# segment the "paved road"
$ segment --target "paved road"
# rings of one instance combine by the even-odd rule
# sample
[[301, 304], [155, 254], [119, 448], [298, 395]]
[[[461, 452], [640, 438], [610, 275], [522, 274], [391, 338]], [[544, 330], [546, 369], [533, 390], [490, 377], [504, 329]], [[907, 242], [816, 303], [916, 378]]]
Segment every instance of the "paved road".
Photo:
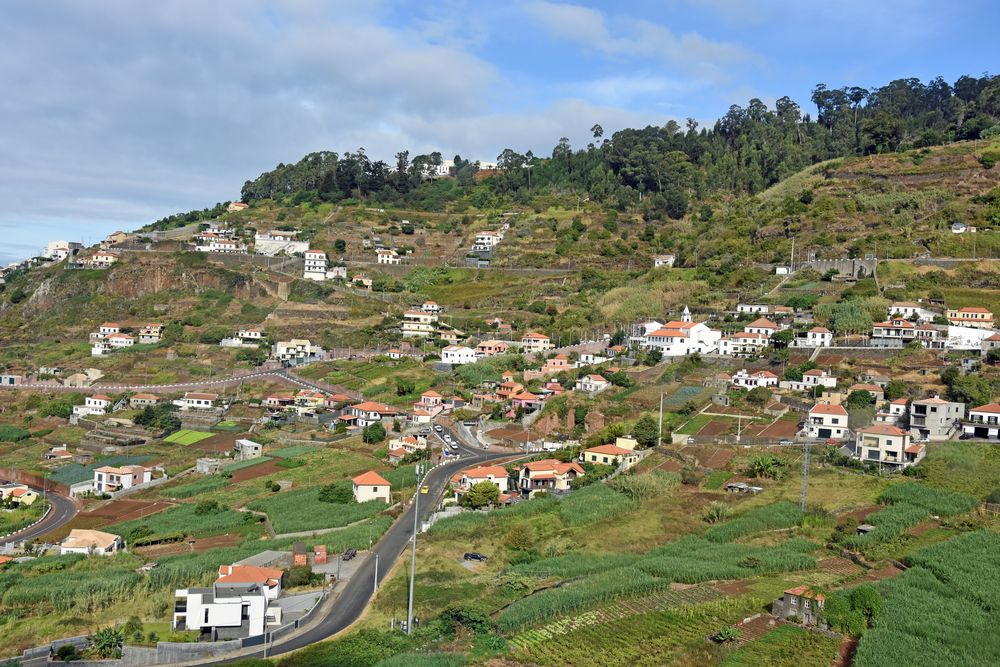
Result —
[[[301, 633], [268, 646], [267, 653], [269, 657], [296, 650], [326, 639], [348, 627], [361, 617], [374, 593], [376, 575], [374, 554], [379, 554], [377, 578], [380, 583], [409, 545], [413, 531], [413, 504], [407, 510], [393, 525], [374, 547], [372, 552], [349, 579], [325, 617], [314, 623]], [[462, 468], [474, 463], [513, 456], [517, 453], [485, 451], [474, 443], [467, 442], [453, 430], [443, 427], [442, 433], [447, 432], [458, 442], [462, 456], [437, 466], [427, 475], [423, 483], [429, 487], [429, 493], [421, 497], [420, 510], [421, 521], [430, 516], [437, 503], [426, 500], [440, 498], [452, 476]], [[238, 657], [201, 664], [223, 664], [252, 657], [264, 657], [262, 649], [252, 654], [242, 654]]]
[[[34, 526], [30, 527], [4, 538], [1, 544], [3, 545], [33, 540], [40, 537], [72, 520], [78, 512], [78, 508], [69, 498], [47, 491], [45, 495], [52, 508], [44, 520]], [[40, 493], [41, 489], [33, 489]]]

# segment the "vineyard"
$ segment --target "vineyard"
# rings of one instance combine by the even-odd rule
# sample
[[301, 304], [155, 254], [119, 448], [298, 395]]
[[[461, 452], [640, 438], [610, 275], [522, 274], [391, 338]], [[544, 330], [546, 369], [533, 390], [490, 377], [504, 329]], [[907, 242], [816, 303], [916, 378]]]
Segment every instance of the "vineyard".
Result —
[[890, 487], [878, 499], [881, 504], [887, 504], [887, 508], [869, 516], [866, 520], [876, 528], [865, 535], [850, 536], [842, 543], [849, 548], [860, 549], [896, 538], [912, 527], [927, 519], [932, 514], [946, 517], [967, 512], [976, 506], [975, 498], [948, 491], [932, 488], [916, 482], [908, 482]]
[[780, 502], [750, 510], [745, 514], [723, 524], [710, 528], [705, 534], [706, 539], [715, 542], [729, 542], [743, 536], [765, 531], [789, 528], [799, 525], [802, 521], [803, 515], [798, 506], [789, 502]]
[[672, 663], [671, 659], [688, 646], [699, 648], [704, 647], [706, 638], [725, 624], [733, 623], [762, 605], [762, 600], [741, 598], [722, 600], [691, 606], [682, 606], [658, 612], [641, 614], [630, 617], [626, 623], [614, 618], [559, 634], [545, 640], [513, 649], [514, 657], [529, 663], [549, 666], [599, 664], [609, 667], [656, 666]]
[[303, 489], [283, 492], [264, 499], [255, 500], [247, 505], [249, 509], [266, 513], [277, 533], [286, 533], [306, 531], [327, 528], [341, 527], [372, 516], [384, 510], [388, 506], [379, 500], [362, 503], [335, 504], [319, 501], [320, 487], [310, 487]]
[[913, 567], [901, 575], [879, 583], [884, 605], [873, 627], [861, 637], [854, 664], [858, 667], [907, 667], [911, 665], [1000, 665], [1000, 639], [996, 631], [1000, 616], [997, 602], [1000, 598], [1000, 536], [993, 532], [981, 531], [958, 536], [948, 541], [916, 552], [907, 558]]
[[[697, 583], [712, 580], [745, 578], [767, 573], [810, 569], [817, 565], [811, 554], [818, 546], [805, 539], [790, 540], [771, 548], [737, 544], [718, 544], [696, 537], [686, 537], [657, 548], [636, 560], [625, 558], [617, 560], [607, 556], [577, 556], [578, 566], [570, 558], [560, 557], [537, 561], [518, 570], [524, 573], [535, 572], [547, 576], [560, 575], [564, 577], [594, 573], [516, 601], [500, 614], [499, 624], [502, 631], [512, 632], [538, 622], [614, 599], [638, 595], [648, 595], [670, 587], [672, 582]], [[594, 571], [602, 563], [606, 566]]]
[[653, 595], [619, 602], [550, 623], [537, 629], [529, 630], [519, 634], [509, 642], [513, 648], [523, 649], [539, 643], [547, 642], [558, 636], [586, 627], [623, 619], [638, 615], [662, 611], [685, 605], [696, 605], [714, 601], [724, 596], [716, 590], [706, 585], [678, 590], [664, 590]]

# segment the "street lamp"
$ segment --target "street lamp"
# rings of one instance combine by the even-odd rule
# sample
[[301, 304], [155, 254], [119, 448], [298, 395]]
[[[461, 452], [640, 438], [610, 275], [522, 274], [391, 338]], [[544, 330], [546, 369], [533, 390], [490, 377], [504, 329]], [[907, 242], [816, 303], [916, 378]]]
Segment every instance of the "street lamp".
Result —
[[419, 511], [419, 501], [422, 466], [417, 464], [415, 471], [416, 488], [415, 489], [413, 509], [414, 519], [411, 549], [411, 568], [409, 586], [407, 621], [407, 634], [412, 634], [413, 606], [415, 579], [415, 568], [416, 546]]

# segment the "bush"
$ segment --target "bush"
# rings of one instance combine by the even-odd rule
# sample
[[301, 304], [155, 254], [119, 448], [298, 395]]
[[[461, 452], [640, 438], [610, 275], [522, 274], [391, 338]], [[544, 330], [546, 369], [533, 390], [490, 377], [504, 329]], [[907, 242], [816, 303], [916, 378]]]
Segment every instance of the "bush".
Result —
[[25, 429], [11, 425], [3, 424], [0, 427], [0, 441], [5, 442], [17, 442], [27, 439], [31, 435], [29, 431]]
[[799, 525], [802, 519], [802, 513], [798, 506], [786, 501], [753, 509], [741, 516], [724, 524], [709, 529], [705, 534], [705, 538], [713, 542], [729, 542], [742, 536], [764, 531], [790, 528]]
[[731, 507], [725, 503], [720, 501], [712, 501], [703, 516], [704, 521], [711, 524], [720, 523], [730, 517], [733, 511]]

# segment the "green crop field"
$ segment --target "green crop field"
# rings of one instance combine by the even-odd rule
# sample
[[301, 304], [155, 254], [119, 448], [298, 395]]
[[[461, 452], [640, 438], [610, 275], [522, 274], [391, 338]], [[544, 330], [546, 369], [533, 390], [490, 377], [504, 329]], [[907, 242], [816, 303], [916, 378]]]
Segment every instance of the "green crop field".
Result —
[[231, 473], [263, 463], [272, 460], [272, 457], [268, 456], [261, 456], [259, 457], [231, 463], [222, 467], [225, 472]]
[[179, 534], [201, 537], [232, 533], [248, 535], [259, 534], [261, 529], [254, 515], [225, 508], [217, 508], [201, 511], [198, 503], [190, 503], [177, 506], [149, 516], [112, 525], [104, 529], [109, 532], [123, 536], [143, 534], [143, 538]]
[[163, 488], [159, 490], [159, 495], [170, 498], [183, 499], [225, 487], [230, 483], [229, 480], [221, 476], [209, 476], [195, 481], [167, 488]]
[[721, 667], [757, 667], [763, 665], [770, 667], [800, 667], [806, 665], [829, 665], [838, 655], [841, 640], [792, 625], [783, 625], [769, 632], [765, 635], [742, 646], [726, 658]]
[[289, 533], [344, 526], [371, 517], [385, 509], [387, 505], [380, 501], [372, 501], [364, 503], [334, 504], [320, 501], [318, 495], [321, 487], [312, 487], [278, 493], [268, 498], [253, 501], [247, 506], [251, 509], [266, 513], [277, 533]]
[[319, 451], [324, 448], [319, 446], [309, 445], [296, 445], [269, 451], [270, 456], [277, 458], [293, 458]]
[[196, 443], [204, 439], [211, 437], [213, 433], [197, 431], [186, 429], [182, 429], [170, 435], [163, 440], [170, 442], [186, 446]]

